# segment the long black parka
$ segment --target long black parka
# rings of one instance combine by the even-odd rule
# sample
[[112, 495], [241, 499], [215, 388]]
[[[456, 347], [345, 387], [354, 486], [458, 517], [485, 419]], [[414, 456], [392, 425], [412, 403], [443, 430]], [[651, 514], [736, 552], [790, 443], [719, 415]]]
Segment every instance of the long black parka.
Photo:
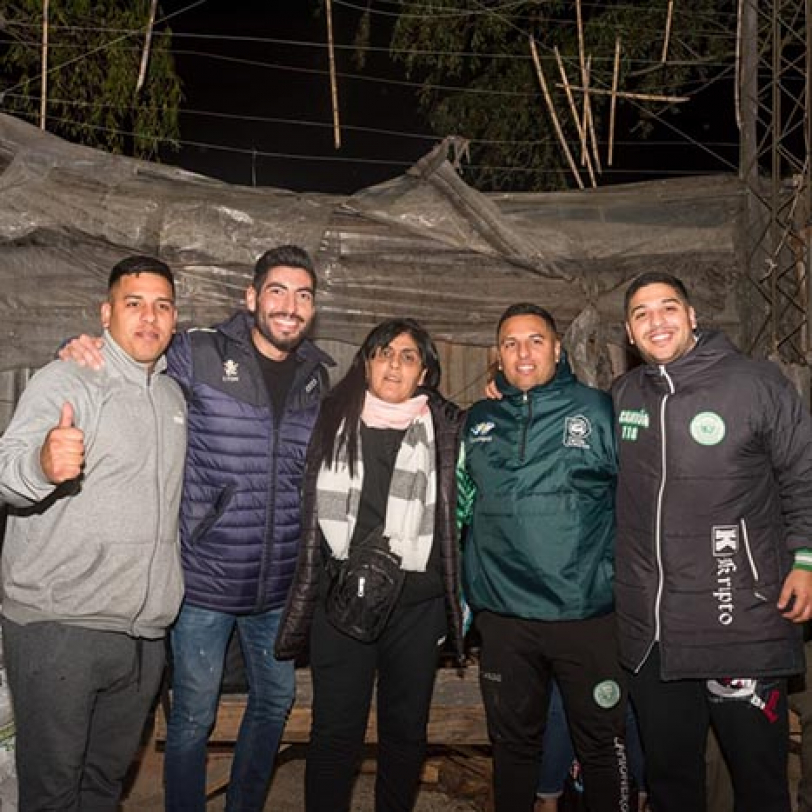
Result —
[[659, 642], [663, 679], [780, 676], [803, 670], [800, 628], [781, 616], [776, 604], [796, 549], [812, 547], [812, 419], [792, 386], [773, 363], [753, 361], [739, 353], [722, 334], [708, 332], [684, 357], [666, 365], [644, 365], [623, 376], [613, 388], [620, 460], [617, 505], [616, 596], [622, 660], [629, 669], [639, 669], [655, 642]]

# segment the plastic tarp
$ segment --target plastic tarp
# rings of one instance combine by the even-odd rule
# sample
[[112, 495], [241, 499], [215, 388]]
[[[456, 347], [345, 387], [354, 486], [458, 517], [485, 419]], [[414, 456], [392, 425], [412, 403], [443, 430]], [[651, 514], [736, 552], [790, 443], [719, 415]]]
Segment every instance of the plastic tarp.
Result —
[[550, 194], [482, 194], [466, 185], [446, 159], [443, 143], [402, 176], [347, 197], [228, 185], [175, 168], [138, 161], [68, 143], [9, 116], [0, 116], [0, 369], [35, 367], [49, 360], [63, 337], [96, 328], [109, 268], [127, 253], [157, 254], [176, 270], [182, 324], [208, 325], [220, 320], [241, 305], [255, 259], [266, 249], [282, 243], [299, 243], [316, 256], [320, 277], [316, 337], [356, 343], [382, 318], [397, 315], [419, 318], [438, 340], [489, 346], [498, 316], [509, 303], [528, 300], [548, 307], [563, 330], [588, 325], [580, 340], [621, 342], [622, 292], [629, 279], [645, 270], [666, 270], [682, 276], [694, 291], [698, 313], [734, 334], [741, 320], [736, 296], [738, 228], [744, 213], [745, 191], [737, 178], [713, 176]]

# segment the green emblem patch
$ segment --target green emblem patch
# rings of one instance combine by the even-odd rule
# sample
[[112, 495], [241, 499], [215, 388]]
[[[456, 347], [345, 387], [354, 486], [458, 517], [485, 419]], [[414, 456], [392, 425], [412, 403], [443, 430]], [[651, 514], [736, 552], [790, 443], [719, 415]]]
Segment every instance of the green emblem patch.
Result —
[[605, 680], [595, 685], [593, 692], [593, 697], [597, 705], [602, 708], [608, 709], [616, 706], [620, 700], [621, 695], [621, 691], [618, 683], [613, 680]]
[[726, 427], [722, 418], [718, 415], [712, 412], [703, 412], [696, 415], [692, 420], [690, 424], [690, 433], [693, 439], [701, 445], [708, 446], [718, 445], [724, 438], [726, 431]]

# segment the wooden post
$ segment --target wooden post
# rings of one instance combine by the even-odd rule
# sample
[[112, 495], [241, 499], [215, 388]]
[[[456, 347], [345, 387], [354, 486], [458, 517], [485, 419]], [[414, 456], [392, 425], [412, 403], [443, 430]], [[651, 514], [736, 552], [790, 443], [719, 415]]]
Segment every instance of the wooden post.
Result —
[[46, 116], [48, 85], [48, 48], [49, 0], [43, 0], [43, 17], [42, 40], [41, 67], [41, 93], [40, 116], [40, 129], [46, 130]]
[[341, 137], [339, 113], [337, 87], [337, 80], [335, 62], [332, 8], [332, 0], [326, 0], [326, 11], [328, 34], [328, 44], [331, 96], [333, 119], [334, 145], [335, 149], [340, 149], [341, 145]]
[[158, 0], [151, 0], [151, 4], [145, 39], [135, 91], [136, 97], [140, 92], [144, 83], [149, 60], [152, 36], [157, 8]]
[[529, 39], [531, 52], [538, 79], [556, 131], [567, 161], [580, 189], [584, 189], [584, 185], [566, 141], [562, 128], [550, 95], [549, 90], [542, 69], [535, 42], [532, 36]]

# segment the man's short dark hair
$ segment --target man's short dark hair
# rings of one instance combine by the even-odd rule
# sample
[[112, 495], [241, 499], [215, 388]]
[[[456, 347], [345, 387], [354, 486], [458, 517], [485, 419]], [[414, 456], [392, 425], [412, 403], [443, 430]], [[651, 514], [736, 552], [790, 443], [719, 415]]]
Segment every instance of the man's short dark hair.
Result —
[[121, 260], [112, 267], [108, 280], [108, 292], [112, 289], [123, 276], [139, 275], [145, 273], [154, 274], [162, 277], [168, 281], [174, 296], [175, 290], [175, 284], [172, 271], [166, 263], [154, 257], [146, 255], [131, 255]]
[[503, 324], [509, 319], [517, 316], [528, 315], [539, 317], [545, 322], [553, 333], [557, 335], [557, 329], [555, 321], [552, 315], [545, 309], [537, 305], [525, 302], [511, 304], [502, 314], [498, 322], [496, 330], [497, 342]]
[[314, 295], [317, 287], [317, 278], [314, 263], [307, 251], [298, 246], [292, 245], [282, 245], [267, 251], [259, 257], [255, 265], [252, 286], [255, 291], [259, 292], [269, 271], [274, 268], [283, 266], [302, 269], [309, 274]]
[[655, 271], [644, 273], [633, 279], [626, 291], [624, 299], [624, 314], [628, 315], [631, 300], [636, 293], [641, 289], [653, 284], [664, 284], [672, 288], [685, 305], [690, 306], [690, 298], [686, 287], [680, 278], [668, 273]]

